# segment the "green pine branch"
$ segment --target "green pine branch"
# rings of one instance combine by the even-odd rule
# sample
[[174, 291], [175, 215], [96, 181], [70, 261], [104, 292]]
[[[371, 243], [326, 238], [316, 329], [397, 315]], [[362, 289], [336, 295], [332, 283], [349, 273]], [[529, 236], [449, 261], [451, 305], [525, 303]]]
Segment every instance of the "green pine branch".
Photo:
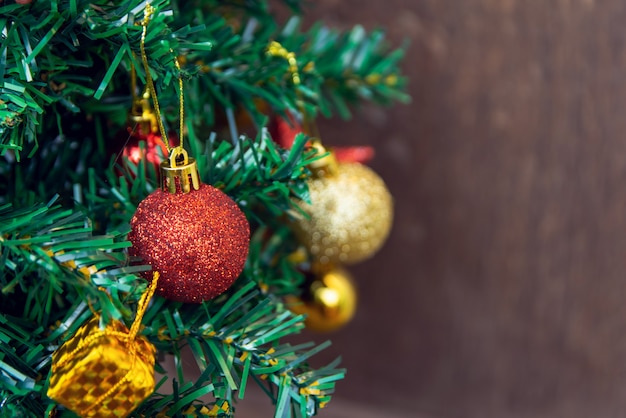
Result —
[[[137, 414], [149, 415], [148, 411], [156, 412], [165, 405], [169, 405], [168, 413], [173, 414], [198, 404], [197, 398], [201, 395], [210, 395], [215, 399], [204, 406], [227, 405], [232, 409], [243, 398], [250, 378], [278, 393], [289, 393], [288, 397], [274, 400], [284, 403], [283, 407], [294, 411], [295, 416], [311, 416], [297, 413], [314, 405], [313, 413], [327, 402], [334, 389], [334, 382], [342, 378], [345, 371], [336, 368], [336, 363], [317, 370], [311, 370], [304, 362], [310, 357], [326, 347], [328, 343], [312, 348], [308, 345], [297, 347], [278, 342], [281, 338], [299, 332], [303, 327], [303, 317], [292, 314], [273, 295], [264, 295], [253, 280], [215, 302], [204, 303], [204, 310], [178, 304], [166, 303], [164, 299], [158, 299], [146, 315], [149, 325], [143, 333], [152, 338], [159, 349], [173, 353], [179, 366], [177, 373], [179, 390], [169, 394], [159, 394], [137, 410]], [[182, 347], [187, 345], [196, 360], [195, 368], [201, 372], [196, 382], [188, 382], [180, 359]], [[194, 396], [186, 395], [185, 390]], [[179, 401], [186, 398], [187, 402]]]
[[386, 44], [384, 31], [377, 30], [367, 33], [363, 27], [358, 25], [348, 32], [342, 33], [318, 23], [307, 32], [300, 32], [300, 18], [294, 17], [283, 29], [279, 38], [285, 48], [296, 53], [300, 62], [301, 70], [307, 90], [302, 93], [315, 96], [314, 108], [309, 110], [310, 114], [314, 115], [320, 112], [328, 118], [336, 112], [343, 118], [351, 117], [349, 107], [363, 101], [369, 101], [379, 104], [388, 104], [394, 101], [406, 103], [411, 99], [405, 92], [407, 79], [400, 72], [399, 63], [405, 52], [405, 47], [393, 50]]
[[[187, 382], [182, 365], [177, 371], [176, 389], [153, 397], [137, 412], [150, 417], [165, 408], [172, 412], [227, 404], [232, 411], [243, 397], [249, 378], [264, 386], [281, 412], [288, 408], [296, 416], [310, 416], [329, 401], [335, 382], [345, 373], [334, 365], [313, 371], [304, 361], [327, 345], [294, 347], [280, 342], [283, 337], [299, 332], [303, 327], [303, 318], [290, 313], [276, 295], [297, 292], [303, 276], [282, 256], [293, 249], [293, 241], [284, 222], [275, 222], [276, 214], [294, 207], [293, 198], [306, 198], [306, 165], [318, 157], [303, 148], [308, 138], [298, 134], [293, 148], [288, 151], [277, 148], [264, 132], [257, 140], [242, 138], [236, 145], [211, 139], [204, 144], [192, 135], [189, 142], [199, 157], [202, 177], [238, 197], [243, 208], [256, 217], [259, 226], [252, 239], [248, 260], [242, 276], [228, 293], [203, 304], [203, 309], [156, 298], [143, 320], [148, 325], [143, 332], [161, 352], [171, 353], [181, 366], [182, 347], [189, 346], [202, 375], [196, 382]], [[14, 355], [0, 366], [7, 385], [3, 392], [3, 399], [15, 406], [28, 404], [32, 411], [43, 411], [51, 407], [43, 395], [44, 386], [29, 383], [48, 371], [50, 351], [37, 350], [37, 346], [56, 347], [92, 315], [84, 300], [105, 318], [131, 320], [133, 305], [145, 287], [134, 273], [147, 269], [142, 266], [128, 266], [123, 250], [130, 244], [120, 240], [120, 232], [94, 238], [89, 220], [78, 212], [51, 203], [25, 209], [12, 209], [6, 204], [0, 220], [5, 271], [1, 275], [3, 312], [9, 311], [10, 300], [21, 301], [15, 297], [16, 290], [28, 299], [23, 312], [15, 310], [12, 316], [28, 318], [27, 324], [44, 324], [57, 330], [36, 345], [23, 341], [7, 341], [12, 353], [38, 351], [37, 361], [46, 365], [35, 373], [23, 364], [22, 356]], [[157, 186], [155, 174], [142, 160], [137, 167], [126, 161], [127, 176], [118, 177], [109, 169], [107, 181], [94, 178], [87, 182], [97, 186], [84, 190], [87, 204], [84, 209], [99, 219], [118, 219], [118, 227], [125, 225], [140, 201]], [[28, 392], [8, 393], [11, 386], [32, 388]], [[199, 406], [197, 399], [201, 395], [214, 400]], [[36, 283], [40, 283], [38, 292], [32, 293]], [[106, 295], [97, 288], [107, 289]], [[16, 376], [23, 379], [17, 385]]]
[[[284, 338], [302, 330], [304, 318], [287, 311], [281, 296], [299, 294], [304, 278], [292, 256], [299, 249], [289, 227], [290, 215], [298, 209], [294, 202], [308, 199], [307, 166], [320, 156], [305, 147], [308, 137], [298, 134], [290, 151], [276, 146], [264, 128], [269, 114], [297, 114], [350, 116], [350, 107], [365, 100], [380, 104], [409, 100], [404, 92], [406, 82], [398, 66], [405, 49], [391, 50], [382, 31], [367, 32], [358, 26], [344, 33], [318, 25], [303, 32], [296, 17], [279, 28], [266, 0], [203, 0], [183, 1], [153, 0], [156, 11], [148, 25], [146, 41], [147, 58], [167, 130], [178, 125], [178, 77], [184, 78], [186, 147], [196, 159], [203, 181], [221, 189], [239, 204], [251, 223], [252, 233], [248, 258], [242, 275], [225, 294], [199, 305], [186, 305], [155, 297], [144, 317], [142, 333], [162, 352], [174, 356], [175, 376], [160, 381], [156, 391], [133, 416], [182, 415], [233, 416], [250, 383], [259, 384], [276, 407], [275, 416], [314, 416], [330, 399], [336, 382], [345, 375], [336, 362], [314, 370], [307, 360], [329, 344], [290, 346]], [[120, 155], [128, 135], [128, 114], [132, 104], [131, 67], [136, 69], [139, 87], [147, 80], [140, 54], [144, 0], [38, 0], [27, 6], [2, 2], [0, 13], [0, 178], [0, 230], [0, 416], [45, 416], [54, 410], [60, 418], [74, 415], [45, 397], [51, 365], [51, 353], [97, 312], [103, 325], [116, 319], [130, 325], [146, 281], [137, 275], [150, 267], [130, 264], [126, 253], [128, 224], [139, 202], [158, 187], [156, 168], [144, 159], [135, 165]], [[267, 45], [275, 39], [296, 55], [302, 83], [295, 85], [285, 59], [267, 54]], [[199, 377], [190, 381], [182, 351], [191, 352]], [[295, 14], [301, 11], [302, 0], [282, 0]]]
[[[50, 203], [27, 210], [11, 210], [8, 206], [3, 209], [0, 225], [2, 257], [5, 261], [1, 276], [3, 313], [0, 317], [0, 336], [2, 340], [0, 360], [0, 392], [3, 402], [11, 402], [13, 412], [22, 407], [34, 413], [50, 409], [52, 404], [45, 396], [45, 378], [49, 372], [51, 351], [69, 337], [93, 315], [86, 302], [107, 321], [114, 319], [131, 321], [134, 304], [145, 287], [134, 273], [146, 269], [142, 266], [127, 267], [123, 249], [130, 244], [107, 237], [90, 236], [91, 229], [80, 214], [54, 206]], [[299, 332], [303, 327], [303, 317], [292, 314], [277, 297], [262, 290], [263, 269], [255, 268], [268, 257], [260, 251], [251, 251], [247, 267], [235, 286], [225, 294], [200, 306], [171, 302], [156, 296], [144, 318], [145, 328], [143, 333], [160, 351], [175, 355], [179, 388], [166, 395], [156, 395], [136, 412], [152, 417], [166, 408], [173, 414], [198, 404], [197, 397], [211, 395], [215, 401], [207, 404], [210, 408], [216, 404], [233, 406], [243, 398], [249, 378], [275, 387], [279, 410], [290, 409], [297, 416], [308, 416], [326, 403], [334, 389], [334, 382], [342, 378], [344, 372], [334, 366], [312, 371], [304, 361], [327, 345], [294, 347], [280, 342], [283, 337]], [[191, 350], [202, 375], [196, 382], [187, 382], [180, 351], [186, 344]], [[20, 313], [23, 296], [27, 301]], [[19, 300], [11, 309], [11, 299]]]
[[[265, 102], [273, 111], [297, 113], [304, 106], [309, 115], [315, 115], [318, 109], [328, 117], [336, 110], [344, 117], [349, 116], [348, 105], [365, 99], [384, 104], [394, 100], [409, 100], [403, 92], [405, 81], [399, 72], [398, 63], [404, 50], [391, 51], [385, 44], [381, 30], [367, 34], [360, 26], [345, 35], [318, 25], [308, 32], [299, 32], [297, 19], [290, 22], [281, 32], [271, 19], [246, 19], [234, 25], [215, 12], [161, 0], [152, 2], [156, 10], [147, 28], [146, 49], [152, 76], [155, 80], [166, 117], [176, 119], [177, 95], [172, 84], [180, 75], [186, 80], [187, 110], [195, 127], [205, 128], [215, 123], [218, 108], [234, 109], [239, 106], [249, 113], [260, 127], [265, 110], [259, 108], [259, 101]], [[0, 25], [7, 35], [1, 40], [0, 51], [5, 57], [0, 66], [0, 151], [13, 150], [19, 160], [26, 144], [40, 144], [44, 112], [56, 114], [58, 133], [62, 133], [61, 115], [67, 112], [92, 114], [130, 108], [129, 70], [134, 65], [141, 82], [146, 83], [140, 56], [141, 22], [144, 12], [142, 0], [130, 0], [114, 2], [77, 0], [62, 0], [58, 2], [37, 1], [31, 7], [0, 6]], [[266, 48], [276, 38], [297, 56], [303, 83], [294, 87], [285, 60], [267, 55]], [[175, 66], [176, 57], [183, 63], [182, 73]]]
[[[120, 251], [131, 244], [120, 239], [120, 234], [115, 232], [100, 236], [92, 235], [91, 221], [79, 212], [56, 205], [54, 199], [47, 204], [40, 204], [24, 209], [14, 209], [8, 204], [0, 208], [0, 286], [3, 312], [12, 314], [33, 322], [47, 326], [58, 320], [57, 313], [71, 307], [76, 299], [84, 300], [93, 297], [99, 298], [101, 303], [108, 304], [108, 300], [87, 280], [89, 276], [106, 278], [114, 271], [118, 288], [127, 292], [133, 289], [127, 282], [136, 280], [134, 274], [147, 268], [124, 266], [127, 257]], [[121, 318], [123, 310], [123, 301], [111, 305], [106, 311], [114, 318]]]

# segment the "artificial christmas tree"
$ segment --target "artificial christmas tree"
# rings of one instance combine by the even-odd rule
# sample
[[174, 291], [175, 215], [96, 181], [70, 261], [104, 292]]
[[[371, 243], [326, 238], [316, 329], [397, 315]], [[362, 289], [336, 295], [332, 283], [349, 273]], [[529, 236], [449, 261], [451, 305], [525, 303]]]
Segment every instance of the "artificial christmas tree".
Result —
[[[265, 1], [214, 1], [64, 0], [35, 2], [3, 2], [0, 8], [0, 284], [0, 416], [74, 416], [71, 408], [83, 399], [69, 399], [62, 383], [80, 372], [90, 379], [112, 365], [109, 347], [127, 347], [109, 338], [115, 334], [125, 343], [124, 331], [141, 309], [144, 328], [131, 327], [132, 340], [175, 358], [176, 377], [165, 377], [147, 399], [130, 397], [131, 416], [234, 415], [250, 381], [262, 385], [275, 405], [275, 416], [313, 416], [326, 404], [344, 373], [336, 362], [316, 370], [307, 365], [308, 358], [329, 344], [291, 346], [284, 338], [303, 329], [305, 316], [291, 313], [283, 298], [301, 295], [306, 277], [290, 256], [300, 245], [290, 228], [289, 216], [300, 211], [298, 201], [308, 201], [309, 166], [320, 157], [305, 134], [296, 135], [289, 150], [275, 144], [264, 127], [269, 117], [296, 118], [338, 115], [349, 117], [348, 106], [365, 99], [381, 104], [406, 99], [397, 65], [403, 50], [388, 50], [380, 30], [367, 34], [360, 26], [344, 35], [318, 24], [302, 32], [297, 16], [279, 25]], [[167, 144], [170, 168], [188, 164], [195, 156], [197, 176], [206, 185], [189, 188], [190, 201], [177, 199], [185, 192], [182, 180], [167, 184], [169, 191], [161, 190], [152, 157], [132, 158], [119, 141], [119, 131], [139, 136], [138, 148], [143, 151], [142, 136], [155, 135]], [[137, 129], [129, 118], [146, 90], [160, 130]], [[189, 382], [187, 364], [181, 361], [183, 347], [189, 350], [201, 374]], [[139, 301], [154, 273], [162, 274], [150, 304]], [[249, 116], [253, 136], [240, 135], [235, 108]], [[131, 349], [131, 363], [110, 371], [112, 376], [126, 376], [141, 356]], [[279, 45], [290, 57], [289, 61], [272, 53], [270, 45]], [[300, 13], [300, 1], [285, 1], [295, 15]], [[97, 347], [103, 357], [86, 356], [88, 347]], [[104, 397], [118, 415], [127, 407], [109, 403], [108, 391]], [[184, 148], [169, 147], [168, 138], [177, 139]], [[162, 143], [149, 143], [150, 156]], [[97, 416], [97, 407], [79, 407]], [[125, 383], [108, 381], [117, 391]], [[156, 371], [164, 373], [157, 355]], [[229, 132], [227, 139], [215, 132]]]

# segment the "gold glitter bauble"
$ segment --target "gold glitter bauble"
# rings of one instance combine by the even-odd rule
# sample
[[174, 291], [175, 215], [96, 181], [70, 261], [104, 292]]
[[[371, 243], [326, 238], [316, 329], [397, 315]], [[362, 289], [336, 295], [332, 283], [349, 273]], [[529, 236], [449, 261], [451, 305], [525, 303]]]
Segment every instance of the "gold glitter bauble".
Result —
[[302, 218], [296, 221], [295, 232], [298, 238], [308, 249], [315, 260], [323, 264], [340, 262], [346, 264], [359, 262], [372, 256], [382, 245], [390, 232], [393, 216], [393, 205], [392, 198], [384, 182], [374, 171], [359, 163], [339, 163], [333, 173], [312, 178], [309, 184], [311, 204], [300, 202], [300, 207], [310, 215], [309, 219]]
[[289, 309], [296, 314], [308, 314], [304, 324], [313, 331], [326, 332], [337, 330], [349, 322], [354, 315], [356, 309], [357, 297], [352, 278], [346, 270], [336, 267], [325, 271], [310, 281], [300, 299], [292, 296], [287, 298], [286, 302]]

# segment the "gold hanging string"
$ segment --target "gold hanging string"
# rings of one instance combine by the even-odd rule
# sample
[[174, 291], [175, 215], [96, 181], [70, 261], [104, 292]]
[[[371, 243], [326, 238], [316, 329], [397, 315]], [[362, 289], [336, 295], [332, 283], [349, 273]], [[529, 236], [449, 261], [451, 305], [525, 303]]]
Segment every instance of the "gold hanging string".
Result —
[[[131, 74], [131, 96], [132, 100], [131, 105], [131, 114], [134, 116], [139, 114], [139, 109], [142, 101], [137, 94], [137, 72], [133, 61], [131, 61], [131, 68], [130, 66]], [[132, 57], [135, 58], [134, 52]]]
[[301, 92], [297, 88], [301, 83], [301, 78], [299, 73], [297, 61], [295, 53], [289, 51], [276, 41], [271, 41], [267, 49], [268, 55], [282, 58], [286, 60], [288, 64], [288, 71], [290, 72], [293, 83], [296, 87], [296, 94], [299, 101], [299, 109], [302, 114], [303, 122], [303, 129], [306, 133], [318, 138], [319, 138], [319, 133], [315, 123], [308, 115], [305, 108], [303, 98]]
[[[160, 133], [169, 154], [173, 149], [170, 145], [165, 130], [162, 119], [156, 91], [150, 71], [147, 54], [145, 50], [145, 42], [147, 31], [147, 27], [153, 14], [156, 12], [154, 8], [147, 2], [144, 12], [144, 17], [141, 23], [142, 27], [142, 33], [140, 46], [142, 61], [146, 75], [146, 83], [149, 91], [152, 98]], [[183, 82], [180, 65], [177, 58], [174, 56], [175, 65], [178, 71], [179, 93], [179, 143], [178, 147], [183, 148], [184, 111], [184, 99]], [[174, 52], [170, 48], [170, 52]]]
[[[136, 102], [137, 102], [138, 98], [136, 91], [137, 91], [137, 76], [136, 69], [134, 64], [135, 63], [131, 61], [131, 89], [132, 101], [133, 107]], [[134, 52], [133, 54], [133, 59], [134, 57]]]
[[[179, 93], [179, 147], [183, 148], [183, 142], [184, 134], [183, 136], [184, 128], [184, 100], [183, 81], [182, 77], [181, 68], [177, 57], [174, 55], [174, 62], [176, 67], [178, 71]], [[173, 55], [173, 51], [171, 48], [170, 51]]]
[[150, 284], [144, 292], [139, 300], [135, 319], [130, 329], [129, 336], [130, 339], [134, 339], [138, 332], [144, 315], [148, 307], [149, 303], [153, 296], [156, 290], [158, 280], [160, 275], [158, 271], [153, 271], [153, 278]]
[[327, 149], [322, 144], [321, 138], [315, 120], [309, 117], [304, 104], [304, 99], [301, 92], [297, 88], [301, 83], [301, 78], [298, 71], [298, 67], [295, 53], [289, 51], [276, 41], [272, 41], [267, 48], [267, 53], [272, 56], [280, 57], [287, 60], [288, 66], [293, 82], [296, 87], [296, 93], [303, 121], [302, 122], [303, 131], [310, 136], [310, 146], [318, 151], [318, 155], [326, 155], [315, 161], [310, 164], [310, 168], [313, 170], [314, 176], [321, 176], [336, 175], [338, 168], [337, 161], [332, 151], [327, 153]]
[[[145, 135], [149, 132], [155, 133], [160, 130], [156, 115], [153, 111], [149, 102], [150, 96], [149, 89], [145, 88], [140, 97], [137, 93], [137, 72], [134, 64], [131, 60], [130, 68], [131, 84], [131, 95], [132, 99], [131, 110], [131, 120], [136, 123], [141, 124]], [[135, 54], [133, 52], [133, 58], [135, 58]], [[121, 156], [121, 151], [117, 157]], [[127, 146], [125, 142], [124, 147]]]
[[291, 72], [293, 83], [298, 86], [301, 82], [296, 58], [295, 53], [289, 51], [285, 48], [277, 41], [272, 41], [268, 48], [268, 53], [269, 55], [283, 58], [287, 61], [289, 66], [288, 69]]

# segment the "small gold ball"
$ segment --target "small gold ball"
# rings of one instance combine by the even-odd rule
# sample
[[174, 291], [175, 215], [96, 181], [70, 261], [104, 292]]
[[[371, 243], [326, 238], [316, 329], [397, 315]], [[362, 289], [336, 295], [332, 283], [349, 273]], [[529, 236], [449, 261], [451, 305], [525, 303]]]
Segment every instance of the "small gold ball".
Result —
[[392, 198], [384, 182], [374, 171], [359, 163], [339, 163], [334, 173], [313, 177], [309, 182], [309, 188], [311, 203], [299, 202], [299, 206], [309, 215], [309, 219], [301, 218], [296, 221], [294, 230], [297, 237], [308, 250], [316, 261], [322, 264], [337, 263], [348, 264], [360, 262], [372, 256], [384, 243], [390, 231], [393, 218], [393, 203]]
[[323, 332], [328, 332], [336, 330], [348, 323], [354, 315], [356, 309], [357, 297], [352, 278], [346, 270], [339, 268], [333, 268], [316, 276], [310, 281], [301, 298], [287, 297], [286, 302], [289, 309], [296, 314], [308, 314], [305, 323], [306, 327], [314, 331]]

